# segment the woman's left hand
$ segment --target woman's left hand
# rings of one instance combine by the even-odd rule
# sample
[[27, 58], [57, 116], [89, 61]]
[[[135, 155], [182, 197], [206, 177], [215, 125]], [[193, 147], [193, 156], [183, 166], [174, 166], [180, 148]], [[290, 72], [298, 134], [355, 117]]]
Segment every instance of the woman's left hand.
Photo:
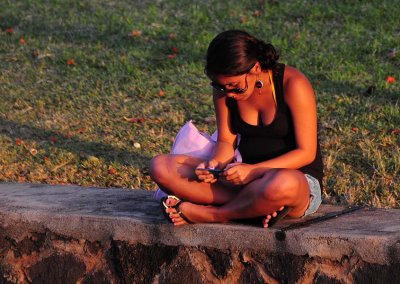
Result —
[[230, 163], [232, 164], [228, 164], [224, 170], [224, 172], [220, 174], [220, 178], [224, 179], [230, 183], [237, 185], [243, 185], [248, 183], [257, 178], [254, 174], [254, 166], [249, 164], [241, 163]]

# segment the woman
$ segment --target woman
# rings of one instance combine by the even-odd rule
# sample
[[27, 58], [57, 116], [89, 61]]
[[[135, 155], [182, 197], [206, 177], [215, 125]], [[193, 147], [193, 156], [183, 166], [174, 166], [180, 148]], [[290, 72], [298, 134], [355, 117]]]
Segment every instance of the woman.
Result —
[[[317, 135], [317, 117], [315, 96], [312, 87], [306, 77], [299, 71], [294, 68], [278, 63], [278, 56], [273, 46], [258, 39], [243, 31], [230, 30], [221, 33], [211, 42], [208, 48], [205, 72], [211, 81], [218, 131], [218, 139], [212, 157], [207, 161], [183, 155], [161, 155], [154, 158], [151, 163], [151, 176], [160, 187], [171, 195], [163, 201], [166, 213], [175, 226], [188, 223], [225, 222], [232, 220], [263, 217], [263, 227], [271, 226], [272, 219], [286, 215], [297, 218], [316, 212], [321, 202], [321, 188], [323, 173], [323, 168]], [[242, 162], [233, 162], [236, 145], [242, 157]], [[218, 176], [212, 174], [207, 168], [224, 169]]]

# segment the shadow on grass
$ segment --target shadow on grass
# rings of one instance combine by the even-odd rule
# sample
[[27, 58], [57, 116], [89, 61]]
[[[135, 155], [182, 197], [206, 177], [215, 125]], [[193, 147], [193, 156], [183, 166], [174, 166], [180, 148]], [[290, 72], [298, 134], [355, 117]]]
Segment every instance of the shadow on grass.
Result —
[[39, 143], [46, 141], [51, 141], [51, 137], [55, 137], [58, 140], [51, 146], [77, 154], [79, 157], [86, 158], [89, 156], [94, 156], [103, 159], [109, 163], [116, 162], [125, 166], [136, 166], [141, 169], [146, 168], [151, 157], [119, 148], [114, 147], [105, 143], [85, 141], [76, 136], [71, 136], [71, 137], [61, 134], [57, 131], [47, 130], [40, 128], [7, 120], [0, 118], [0, 133], [6, 135], [12, 139], [33, 140]]
[[[326, 79], [321, 80], [317, 79], [311, 74], [309, 78], [315, 90], [317, 100], [321, 105], [319, 111], [322, 116], [327, 116], [336, 121], [342, 126], [350, 123], [354, 126], [360, 125], [373, 129], [375, 124], [372, 121], [368, 122], [373, 112], [375, 117], [380, 117], [385, 113], [386, 126], [393, 130], [394, 125], [390, 126], [390, 124], [400, 124], [400, 117], [394, 113], [388, 112], [400, 103], [400, 96], [396, 90], [389, 88], [385, 89], [380, 87], [373, 83], [364, 83], [364, 85], [356, 85], [349, 82], [339, 82]], [[320, 118], [320, 123], [325, 123]], [[372, 105], [374, 108], [370, 109]]]
[[[171, 39], [168, 35], [168, 31], [162, 31], [152, 34], [151, 31], [138, 36], [128, 36], [132, 30], [132, 26], [119, 17], [115, 19], [111, 17], [121, 12], [122, 7], [112, 9], [112, 12], [101, 11], [112, 18], [108, 19], [98, 19], [96, 15], [92, 20], [86, 13], [78, 13], [83, 10], [72, 7], [77, 13], [76, 19], [65, 15], [58, 20], [54, 19], [48, 19], [41, 13], [36, 16], [35, 20], [27, 20], [21, 21], [21, 15], [12, 13], [0, 15], [0, 27], [17, 26], [26, 36], [31, 38], [38, 42], [36, 48], [39, 49], [49, 45], [57, 45], [65, 47], [65, 52], [75, 54], [86, 48], [97, 48], [96, 46], [101, 46], [101, 52], [113, 54], [126, 54], [131, 51], [146, 51], [144, 56], [139, 52], [139, 55], [131, 55], [131, 60], [135, 59], [135, 64], [140, 66], [143, 69], [161, 69], [170, 66], [171, 60], [167, 58], [171, 51], [171, 47], [178, 44], [181, 41], [187, 41], [187, 36], [183, 33], [178, 35], [178, 39]], [[190, 62], [203, 62], [206, 50], [206, 45], [202, 52], [194, 50], [190, 50]], [[26, 4], [23, 12], [30, 16], [29, 11], [31, 4]], [[79, 14], [86, 20], [85, 25], [78, 20]], [[145, 7], [153, 5], [151, 1], [144, 5]], [[57, 9], [57, 6], [50, 5], [50, 9]], [[179, 56], [187, 58], [184, 53]], [[140, 5], [140, 0], [134, 6]], [[90, 11], [91, 7], [84, 7]], [[193, 42], [198, 41], [194, 37]], [[171, 31], [175, 30], [171, 27]]]
[[333, 81], [329, 79], [325, 76], [320, 74], [307, 73], [307, 76], [317, 93], [338, 94], [343, 94], [350, 95], [353, 97], [358, 97], [366, 99], [375, 99], [379, 101], [383, 100], [385, 105], [388, 102], [395, 102], [399, 100], [400, 96], [394, 90], [388, 89], [383, 89], [378, 86], [377, 82], [365, 82], [356, 86], [354, 83], [343, 81]]

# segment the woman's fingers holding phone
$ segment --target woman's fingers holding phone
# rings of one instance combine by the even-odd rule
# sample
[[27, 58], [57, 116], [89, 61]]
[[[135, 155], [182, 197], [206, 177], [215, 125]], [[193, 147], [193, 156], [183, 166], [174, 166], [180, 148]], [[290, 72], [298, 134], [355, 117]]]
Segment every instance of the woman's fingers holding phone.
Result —
[[235, 167], [241, 163], [231, 163], [227, 165], [223, 172], [223, 173], [219, 174], [226, 180], [231, 180], [235, 178], [236, 171]]

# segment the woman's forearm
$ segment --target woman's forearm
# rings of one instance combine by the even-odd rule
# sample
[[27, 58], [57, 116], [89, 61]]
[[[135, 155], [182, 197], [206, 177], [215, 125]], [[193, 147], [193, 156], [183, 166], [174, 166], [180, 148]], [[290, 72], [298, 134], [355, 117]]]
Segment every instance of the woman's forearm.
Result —
[[254, 173], [258, 176], [262, 176], [268, 169], [277, 168], [298, 169], [311, 163], [315, 158], [315, 154], [313, 155], [304, 150], [300, 149], [296, 149], [291, 151], [272, 159], [252, 165], [254, 166]]
[[234, 156], [234, 149], [232, 144], [230, 143], [221, 141], [217, 141], [215, 149], [213, 154], [210, 159], [214, 160], [218, 162], [218, 168], [225, 168], [227, 164], [231, 162]]

